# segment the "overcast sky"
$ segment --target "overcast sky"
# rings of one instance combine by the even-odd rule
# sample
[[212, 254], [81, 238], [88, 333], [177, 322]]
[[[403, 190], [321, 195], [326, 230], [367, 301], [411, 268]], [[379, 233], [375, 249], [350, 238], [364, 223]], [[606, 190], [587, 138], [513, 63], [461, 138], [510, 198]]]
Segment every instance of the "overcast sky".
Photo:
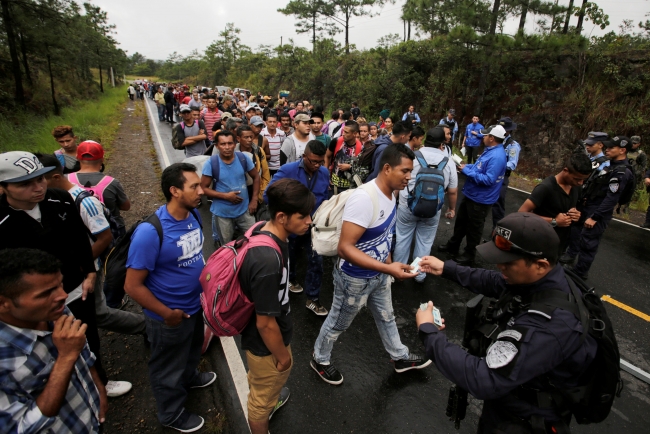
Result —
[[[195, 49], [202, 51], [216, 38], [229, 21], [242, 30], [240, 35], [242, 43], [254, 49], [260, 45], [279, 45], [281, 36], [286, 44], [291, 37], [298, 46], [310, 47], [310, 37], [306, 34], [295, 34], [294, 17], [281, 14], [276, 10], [287, 5], [288, 0], [241, 0], [237, 1], [217, 0], [89, 0], [108, 13], [109, 22], [117, 26], [115, 38], [129, 55], [138, 52], [151, 59], [164, 60], [174, 51], [184, 55]], [[393, 4], [388, 3], [384, 8], [375, 10], [380, 14], [373, 17], [352, 17], [349, 41], [361, 49], [375, 46], [379, 38], [391, 33], [397, 33], [403, 37], [403, 24], [400, 19], [403, 0], [398, 0]], [[613, 30], [618, 33], [618, 27], [624, 19], [633, 19], [635, 27], [650, 10], [650, 0], [598, 0], [597, 2], [610, 17], [610, 26], [604, 32], [589, 22], [585, 23], [585, 31], [596, 35]], [[517, 18], [506, 25], [505, 32], [511, 34], [517, 31], [518, 22]], [[533, 32], [537, 18], [528, 14], [527, 29]], [[343, 43], [345, 36], [341, 33], [336, 38]], [[568, 4], [569, 0], [559, 0], [560, 4]], [[571, 23], [576, 24], [577, 18], [573, 17]], [[581, 0], [575, 0], [576, 5], [581, 4]]]

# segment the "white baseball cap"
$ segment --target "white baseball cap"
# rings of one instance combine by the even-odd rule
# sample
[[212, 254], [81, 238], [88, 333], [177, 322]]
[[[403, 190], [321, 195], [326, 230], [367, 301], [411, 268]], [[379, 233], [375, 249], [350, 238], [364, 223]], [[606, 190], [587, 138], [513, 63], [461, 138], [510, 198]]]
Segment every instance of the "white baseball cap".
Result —
[[21, 151], [12, 151], [0, 154], [0, 182], [14, 183], [24, 181], [38, 177], [55, 169], [55, 167], [44, 167], [37, 157], [33, 154]]
[[487, 135], [491, 135], [498, 138], [504, 139], [506, 136], [506, 131], [503, 126], [499, 125], [495, 125], [497, 126], [491, 126], [485, 129], [481, 130], [480, 134]]

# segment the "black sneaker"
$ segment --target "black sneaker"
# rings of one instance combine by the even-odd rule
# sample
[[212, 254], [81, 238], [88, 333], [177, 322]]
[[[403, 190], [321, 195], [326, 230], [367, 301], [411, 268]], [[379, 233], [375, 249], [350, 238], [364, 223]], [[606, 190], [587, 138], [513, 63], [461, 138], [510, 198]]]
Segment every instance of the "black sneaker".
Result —
[[321, 305], [318, 300], [309, 300], [309, 298], [306, 302], [306, 307], [317, 315], [320, 316], [325, 316], [328, 314], [328, 310]]
[[328, 365], [319, 364], [312, 359], [310, 362], [310, 365], [313, 370], [317, 372], [321, 379], [327, 383], [334, 385], [339, 385], [343, 382], [343, 378], [339, 371], [335, 368], [332, 364]]
[[197, 431], [203, 427], [204, 423], [204, 419], [196, 414], [191, 413], [184, 411], [172, 424], [166, 426], [168, 427], [184, 433], [189, 433]]
[[575, 256], [571, 256], [567, 253], [565, 253], [557, 260], [562, 264], [572, 264], [574, 263], [576, 258]]
[[409, 370], [416, 369], [420, 369], [424, 368], [428, 366], [432, 363], [431, 360], [423, 358], [420, 356], [411, 353], [407, 359], [394, 361], [394, 368], [396, 372], [401, 373]]
[[464, 253], [456, 258], [457, 265], [461, 265], [468, 266], [472, 265], [475, 259], [475, 255], [464, 252]]
[[277, 403], [271, 412], [269, 416], [270, 421], [272, 417], [278, 409], [279, 409], [284, 405], [285, 405], [288, 400], [290, 396], [290, 391], [287, 387], [283, 387], [281, 390], [279, 398]]
[[217, 375], [215, 372], [199, 372], [198, 376], [194, 383], [189, 386], [190, 389], [201, 388], [206, 387], [210, 385], [216, 381]]
[[439, 252], [445, 252], [453, 255], [458, 254], [458, 252], [459, 248], [455, 246], [450, 246], [448, 243], [443, 245], [439, 245], [437, 248]]

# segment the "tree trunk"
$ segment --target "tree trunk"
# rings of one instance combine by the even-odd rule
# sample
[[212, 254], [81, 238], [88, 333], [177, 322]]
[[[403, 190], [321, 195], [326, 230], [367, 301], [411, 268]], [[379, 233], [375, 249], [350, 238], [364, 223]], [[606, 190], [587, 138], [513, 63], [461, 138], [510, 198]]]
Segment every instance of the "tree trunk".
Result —
[[23, 67], [25, 71], [26, 78], [29, 85], [32, 86], [33, 84], [27, 56], [27, 51], [24, 37], [23, 37], [22, 33], [19, 33], [20, 44], [21, 48], [21, 55], [23, 63]]
[[519, 24], [518, 33], [519, 33], [523, 34], [528, 10], [528, 5], [529, 7], [528, 1], [524, 1], [523, 3], [522, 1], [522, 8], [520, 20]]
[[[556, 25], [557, 18], [557, 14], [554, 13], [552, 19], [551, 25], [549, 31], [549, 35], [553, 33]], [[557, 6], [559, 1], [560, 0], [555, 0], [555, 6]]]
[[312, 38], [312, 53], [315, 53], [316, 47], [316, 13], [314, 10], [312, 17], [312, 29], [313, 33]]
[[46, 57], [47, 57], [47, 62], [49, 75], [50, 77], [51, 95], [53, 104], [54, 112], [55, 115], [58, 116], [60, 115], [60, 109], [56, 100], [53, 74], [51, 64], [51, 58], [49, 52]]
[[349, 54], [349, 24], [350, 16], [346, 14], [345, 29], [345, 46], [346, 54]]
[[407, 40], [410, 40], [411, 34], [411, 20], [408, 20], [407, 22], [408, 26], [407, 30], [408, 30], [407, 36]]
[[576, 27], [576, 33], [579, 34], [581, 33], [583, 23], [586, 9], [586, 5], [588, 1], [589, 0], [583, 0], [583, 1], [578, 18], [578, 21]]
[[477, 93], [478, 95], [474, 110], [474, 114], [478, 116], [482, 116], [482, 106], [486, 89], [490, 63], [489, 62], [492, 52], [493, 39], [495, 34], [500, 4], [500, 0], [495, 0], [493, 8], [487, 43], [487, 48], [485, 51], [485, 55], [487, 60], [483, 62], [483, 64]]
[[568, 32], [570, 18], [571, 16], [574, 3], [574, 0], [570, 0], [566, 16], [563, 30], [562, 34], [567, 34]]
[[7, 36], [7, 42], [9, 46], [10, 55], [11, 59], [12, 71], [14, 77], [15, 87], [15, 101], [17, 105], [24, 106], [25, 102], [24, 92], [22, 82], [22, 75], [17, 52], [13, 26], [13, 19], [11, 15], [9, 1], [7, 0], [2, 0], [0, 1], [2, 8], [2, 19]]
[[[99, 66], [99, 89], [101, 93], [104, 93], [104, 78], [102, 75], [102, 65], [100, 61]], [[97, 58], [100, 59], [102, 58], [100, 57], [99, 56], [99, 50], [97, 50]]]

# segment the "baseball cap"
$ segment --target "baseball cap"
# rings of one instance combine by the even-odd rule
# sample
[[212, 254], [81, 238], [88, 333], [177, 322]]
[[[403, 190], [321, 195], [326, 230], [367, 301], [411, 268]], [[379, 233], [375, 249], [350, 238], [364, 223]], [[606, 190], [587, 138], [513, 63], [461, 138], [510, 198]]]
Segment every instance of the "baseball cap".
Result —
[[588, 133], [588, 137], [584, 141], [585, 144], [592, 145], [598, 142], [603, 142], [603, 143], [608, 140], [609, 140], [609, 136], [606, 133], [602, 132], [593, 132], [593, 131]]
[[456, 114], [456, 113], [455, 109], [451, 108], [453, 109], [449, 109], [448, 112], [450, 114], [455, 116]]
[[631, 141], [633, 144], [637, 144], [641, 142], [641, 140], [640, 136], [631, 136]]
[[510, 117], [505, 117], [503, 118], [498, 120], [498, 125], [502, 126], [505, 130], [506, 132], [515, 130], [517, 128], [517, 124], [515, 122], [514, 123]]
[[616, 136], [605, 142], [604, 143], [604, 144], [606, 148], [617, 147], [625, 148], [629, 151], [630, 150], [632, 150], [632, 142], [629, 137], [623, 136]]
[[554, 263], [557, 259], [560, 240], [552, 226], [542, 218], [532, 213], [522, 212], [517, 212], [508, 215], [497, 223], [493, 232], [493, 240], [475, 247], [487, 263], [503, 264], [525, 257], [542, 258]]
[[258, 106], [250, 104], [252, 105], [247, 106], [245, 110], [245, 113], [251, 110], [256, 110], [257, 107]]
[[90, 161], [94, 161], [102, 159], [104, 156], [104, 151], [102, 145], [96, 142], [88, 140], [83, 142], [78, 145], [77, 152], [77, 160]]
[[498, 138], [504, 139], [506, 135], [506, 131], [503, 126], [499, 125], [493, 125], [481, 130], [480, 133], [484, 135], [491, 135]]
[[264, 123], [263, 119], [259, 116], [254, 116], [250, 118], [249, 124], [257, 126], [264, 125]]
[[222, 119], [227, 119], [232, 117], [233, 116], [232, 113], [228, 112], [224, 112], [222, 115]]
[[181, 104], [179, 108], [180, 113], [191, 112], [191, 109], [189, 105], [185, 104]]
[[307, 114], [301, 113], [295, 116], [293, 120], [296, 122], [306, 122], [311, 123], [313, 122], [310, 117]]
[[55, 169], [55, 167], [44, 167], [37, 157], [31, 153], [20, 151], [12, 151], [0, 154], [0, 182], [14, 183], [29, 180], [38, 177]]

